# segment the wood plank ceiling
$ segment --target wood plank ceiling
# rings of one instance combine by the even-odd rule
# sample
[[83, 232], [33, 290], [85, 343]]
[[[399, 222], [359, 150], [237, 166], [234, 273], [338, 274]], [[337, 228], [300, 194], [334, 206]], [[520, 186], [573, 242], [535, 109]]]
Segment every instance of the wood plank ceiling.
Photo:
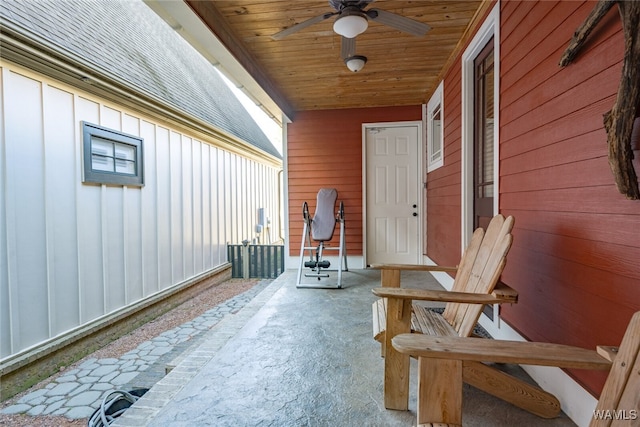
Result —
[[277, 41], [270, 38], [273, 34], [312, 17], [334, 11], [326, 0], [292, 1], [253, 0], [249, 1], [197, 1], [185, 0], [194, 11], [218, 37], [281, 107], [284, 112], [361, 107], [415, 105], [426, 102], [437, 85], [445, 68], [471, 23], [475, 23], [478, 15], [488, 2], [465, 0], [403, 1], [379, 0], [365, 9], [374, 7], [415, 19], [431, 26], [431, 30], [422, 38], [407, 34], [376, 22], [369, 21], [369, 28], [356, 38], [357, 43], [356, 54], [366, 56], [369, 60], [359, 73], [349, 71], [341, 58], [341, 38], [331, 30], [335, 18], [330, 18]]

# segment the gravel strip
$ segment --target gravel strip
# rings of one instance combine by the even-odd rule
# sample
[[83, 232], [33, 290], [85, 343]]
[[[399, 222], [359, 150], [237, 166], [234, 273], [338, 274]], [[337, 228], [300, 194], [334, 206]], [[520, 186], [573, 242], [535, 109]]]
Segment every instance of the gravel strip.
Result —
[[[223, 302], [252, 288], [262, 280], [256, 279], [231, 279], [205, 290], [179, 306], [150, 322], [80, 360], [71, 366], [62, 368], [59, 373], [2, 403], [0, 409], [13, 405], [25, 395], [45, 386], [58, 377], [75, 368], [88, 359], [118, 358], [137, 347], [142, 343], [198, 317], [207, 311]], [[0, 414], [0, 426], [23, 427], [62, 427], [87, 426], [87, 419], [80, 419], [72, 420], [62, 416], [31, 416], [23, 414], [10, 415], [6, 414]]]

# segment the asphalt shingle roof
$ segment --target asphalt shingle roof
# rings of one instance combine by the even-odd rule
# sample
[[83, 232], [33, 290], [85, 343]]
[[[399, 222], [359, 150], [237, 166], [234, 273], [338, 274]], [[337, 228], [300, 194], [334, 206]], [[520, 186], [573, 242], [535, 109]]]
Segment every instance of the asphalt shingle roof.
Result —
[[140, 0], [3, 0], [0, 4], [0, 17], [18, 25], [92, 64], [100, 71], [113, 75], [127, 82], [134, 88], [153, 95], [176, 108], [215, 126], [272, 155], [282, 158], [278, 151], [224, 82], [212, 65]]

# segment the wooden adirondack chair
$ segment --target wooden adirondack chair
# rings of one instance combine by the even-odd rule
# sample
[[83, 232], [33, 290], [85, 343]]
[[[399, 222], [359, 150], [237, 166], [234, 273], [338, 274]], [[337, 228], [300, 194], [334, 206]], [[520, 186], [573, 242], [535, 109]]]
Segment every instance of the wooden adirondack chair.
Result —
[[392, 345], [402, 353], [419, 358], [418, 399], [418, 426], [446, 425], [453, 426], [462, 425], [462, 394], [463, 372], [466, 364], [485, 362], [510, 363], [584, 369], [611, 369], [590, 423], [591, 427], [628, 426], [640, 426], [640, 311], [633, 315], [619, 348], [599, 346], [596, 351], [552, 343], [521, 342], [455, 337], [441, 337], [413, 334], [402, 334], [393, 338]]
[[[485, 231], [480, 228], [476, 230], [457, 268], [418, 266], [386, 265], [372, 266], [381, 270], [383, 288], [373, 289], [374, 294], [383, 298], [373, 303], [374, 337], [382, 342], [385, 359], [384, 388], [384, 400], [386, 409], [408, 410], [410, 357], [398, 352], [391, 347], [391, 339], [396, 335], [412, 331], [435, 336], [470, 336], [480, 316], [483, 305], [517, 301], [517, 293], [505, 285], [498, 290], [495, 289], [506, 262], [506, 255], [511, 245], [514, 220], [511, 216], [506, 218], [496, 214]], [[457, 271], [452, 292], [400, 288], [400, 270]], [[500, 373], [482, 364], [467, 369], [465, 377], [467, 382], [492, 394], [504, 394], [504, 382]], [[412, 304], [412, 300], [423, 300], [448, 302], [442, 316], [417, 304]], [[552, 395], [536, 393], [533, 399], [544, 401], [553, 401], [559, 413], [559, 403]], [[515, 385], [527, 393], [532, 390], [523, 383]]]

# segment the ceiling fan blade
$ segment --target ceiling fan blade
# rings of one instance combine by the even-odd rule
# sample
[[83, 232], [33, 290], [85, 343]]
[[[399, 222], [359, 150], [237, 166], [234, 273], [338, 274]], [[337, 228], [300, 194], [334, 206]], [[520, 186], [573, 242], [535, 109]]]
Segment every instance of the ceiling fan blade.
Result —
[[417, 36], [424, 36], [428, 30], [429, 31], [431, 27], [424, 23], [393, 13], [379, 9], [374, 8], [365, 12], [369, 18], [376, 22], [387, 25], [401, 31]]
[[279, 40], [291, 34], [296, 32], [327, 19], [337, 14], [337, 12], [329, 12], [331, 13], [326, 13], [307, 20], [294, 25], [279, 32], [270, 37], [275, 40]]
[[341, 38], [341, 58], [344, 60], [350, 57], [355, 55], [356, 49], [356, 38], [347, 38], [343, 36]]

